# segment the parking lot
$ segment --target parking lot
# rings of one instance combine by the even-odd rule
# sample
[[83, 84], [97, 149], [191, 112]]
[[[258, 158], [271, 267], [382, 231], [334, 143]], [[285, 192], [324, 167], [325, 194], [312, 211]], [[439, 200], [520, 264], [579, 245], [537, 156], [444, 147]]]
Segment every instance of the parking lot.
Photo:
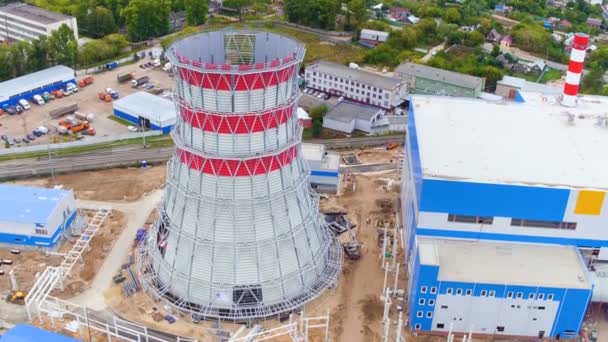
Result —
[[313, 108], [323, 104], [326, 104], [330, 108], [334, 105], [339, 101], [339, 97], [333, 95], [309, 88], [303, 88], [302, 95], [299, 101], [299, 106], [308, 111], [309, 111]]
[[[132, 72], [135, 78], [144, 76], [148, 76], [154, 88], [173, 89], [174, 85], [173, 79], [160, 68], [149, 68], [143, 69], [138, 66], [151, 61], [147, 58], [137, 63], [128, 65], [98, 74], [93, 75], [94, 83], [69, 96], [53, 100], [43, 105], [31, 104], [31, 109], [16, 115], [0, 115], [0, 135], [5, 135], [13, 142], [15, 138], [22, 139], [28, 134], [32, 135], [32, 131], [41, 126], [49, 127], [49, 134], [36, 139], [28, 144], [42, 144], [74, 140], [74, 137], [57, 134], [56, 128], [60, 119], [50, 119], [49, 111], [74, 103], [79, 105], [79, 112], [85, 114], [93, 113], [95, 117], [91, 125], [95, 130], [97, 136], [108, 136], [127, 133], [127, 127], [109, 118], [112, 113], [112, 102], [104, 102], [98, 98], [98, 93], [102, 92], [109, 87], [117, 91], [121, 97], [144, 89], [133, 89], [128, 82], [121, 84], [117, 82], [117, 74], [127, 72]], [[22, 146], [27, 145], [22, 142], [14, 146]], [[5, 143], [1, 142], [0, 148], [5, 148]], [[76, 82], [85, 76], [77, 77]]]

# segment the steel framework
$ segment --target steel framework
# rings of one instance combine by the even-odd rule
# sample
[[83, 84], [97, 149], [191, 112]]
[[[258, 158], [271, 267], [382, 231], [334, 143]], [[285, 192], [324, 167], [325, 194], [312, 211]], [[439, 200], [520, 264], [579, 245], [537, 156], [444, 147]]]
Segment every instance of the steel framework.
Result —
[[301, 146], [302, 130], [296, 115], [298, 97], [297, 74], [305, 52], [301, 43], [277, 34], [255, 31], [214, 31], [191, 36], [173, 44], [166, 53], [174, 68], [178, 119], [172, 135], [176, 145], [173, 158], [168, 164], [168, 180], [165, 194], [159, 209], [159, 218], [145, 242], [138, 247], [137, 260], [142, 287], [152, 299], [165, 301], [181, 312], [192, 314], [193, 318], [222, 319], [245, 321], [289, 314], [337, 283], [342, 266], [342, 248], [318, 213], [318, 197], [310, 187], [308, 179], [310, 172], [302, 157]]

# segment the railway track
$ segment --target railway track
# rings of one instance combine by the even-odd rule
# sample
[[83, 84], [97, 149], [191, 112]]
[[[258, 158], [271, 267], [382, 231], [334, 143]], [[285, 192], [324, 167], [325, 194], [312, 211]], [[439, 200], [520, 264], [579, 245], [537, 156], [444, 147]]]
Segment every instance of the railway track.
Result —
[[[139, 145], [129, 145], [114, 148], [97, 150], [90, 152], [65, 155], [57, 155], [57, 151], [51, 150], [51, 157], [30, 158], [18, 159], [0, 162], [0, 180], [47, 176], [53, 173], [66, 173], [116, 167], [137, 165], [144, 160], [151, 163], [168, 161], [174, 151], [173, 147], [153, 148], [145, 148]], [[400, 135], [393, 136], [369, 137], [325, 140], [310, 140], [305, 142], [325, 144], [328, 149], [357, 148], [371, 146], [380, 146], [390, 142], [403, 141], [404, 136]]]

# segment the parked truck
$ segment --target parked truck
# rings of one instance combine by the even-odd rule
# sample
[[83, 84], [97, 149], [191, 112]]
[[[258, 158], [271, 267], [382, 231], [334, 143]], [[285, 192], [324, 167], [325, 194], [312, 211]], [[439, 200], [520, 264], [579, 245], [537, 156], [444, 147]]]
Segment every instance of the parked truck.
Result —
[[115, 90], [111, 88], [106, 88], [105, 90], [112, 98], [113, 99], [118, 99], [119, 97], [119, 93]]
[[114, 62], [109, 63], [105, 65], [105, 69], [108, 70], [112, 70], [118, 67], [118, 62], [114, 61]]
[[94, 118], [95, 120], [95, 115], [92, 113], [90, 113], [86, 115], [83, 113], [77, 111], [74, 113], [74, 117], [80, 120], [84, 121], [93, 122]]
[[112, 99], [111, 95], [104, 91], [105, 92], [102, 92], [98, 93], [98, 98], [103, 101], [107, 102], [111, 102], [112, 100]]
[[93, 84], [94, 80], [92, 76], [87, 76], [79, 81], [79, 87], [83, 88], [84, 87], [89, 86], [87, 85]]
[[121, 73], [117, 75], [117, 80], [119, 83], [123, 83], [129, 81], [133, 79], [133, 74], [131, 73]]
[[131, 86], [134, 88], [138, 87], [150, 81], [148, 76], [144, 76], [137, 79], [131, 80]]
[[79, 109], [78, 103], [75, 103], [55, 109], [49, 112], [49, 114], [52, 119], [56, 119], [70, 113], [73, 113]]

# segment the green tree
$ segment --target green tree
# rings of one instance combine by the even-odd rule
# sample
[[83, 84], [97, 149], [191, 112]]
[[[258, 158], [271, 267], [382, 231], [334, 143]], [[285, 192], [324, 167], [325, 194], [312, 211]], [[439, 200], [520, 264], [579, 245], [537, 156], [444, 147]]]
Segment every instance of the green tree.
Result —
[[322, 121], [324, 116], [328, 111], [328, 109], [327, 105], [323, 104], [321, 104], [311, 109], [309, 114], [312, 120]]
[[491, 56], [495, 58], [499, 56], [500, 54], [500, 47], [498, 45], [494, 45], [492, 49]]
[[328, 30], [331, 30], [335, 28], [337, 14], [340, 8], [340, 3], [336, 0], [313, 0], [312, 11], [315, 15], [315, 20], [313, 20], [313, 26]]
[[233, 9], [237, 12], [239, 19], [239, 21], [242, 20], [242, 14], [244, 9], [252, 5], [254, 1], [250, 0], [224, 0], [223, 2], [223, 6], [229, 8]]
[[139, 41], [164, 35], [169, 32], [169, 17], [171, 9], [171, 4], [170, 0], [131, 0], [126, 8], [120, 11], [125, 20], [129, 36], [132, 40]]
[[9, 79], [11, 75], [10, 68], [10, 49], [9, 45], [1, 44], [0, 45], [0, 81], [3, 81]]
[[207, 0], [184, 0], [184, 3], [186, 15], [186, 21], [187, 25], [191, 25], [195, 26], [200, 25], [205, 23], [208, 12], [208, 5]]
[[355, 21], [354, 26], [359, 27], [368, 19], [368, 15], [365, 0], [351, 0], [348, 4], [349, 13], [352, 13], [352, 17]]
[[10, 78], [14, 78], [25, 74], [33, 70], [29, 64], [28, 55], [30, 44], [25, 41], [20, 41], [10, 46], [9, 55], [9, 72]]
[[464, 45], [472, 47], [480, 46], [478, 45], [482, 44], [485, 40], [485, 38], [480, 32], [476, 31], [472, 31], [470, 32], [466, 32], [464, 36]]
[[124, 35], [116, 33], [115, 34], [111, 34], [104, 37], [103, 40], [106, 43], [110, 50], [110, 54], [114, 56], [118, 55], [124, 51], [129, 45], [129, 43]]
[[460, 13], [457, 9], [453, 8], [449, 8], [444, 12], [443, 16], [443, 20], [444, 20], [449, 23], [454, 23], [456, 24], [460, 22], [462, 18]]
[[312, 131], [312, 136], [315, 138], [319, 138], [321, 135], [322, 131], [322, 127], [323, 125], [321, 120], [313, 120]]
[[30, 46], [28, 59], [30, 62], [32, 70], [41, 70], [49, 67], [49, 49], [47, 36], [43, 35], [36, 39], [31, 42]]
[[101, 61], [111, 58], [113, 56], [112, 52], [112, 48], [103, 40], [91, 40], [82, 46], [79, 53], [79, 61], [81, 65], [89, 66]]
[[78, 52], [78, 44], [75, 38], [74, 33], [65, 23], [56, 30], [52, 32], [48, 40], [48, 49], [50, 58], [54, 64], [58, 64], [70, 66], [72, 67], [76, 65]]
[[101, 7], [96, 7], [87, 18], [87, 31], [86, 33], [94, 37], [102, 37], [117, 31], [117, 26], [114, 17], [112, 13], [109, 9]]

